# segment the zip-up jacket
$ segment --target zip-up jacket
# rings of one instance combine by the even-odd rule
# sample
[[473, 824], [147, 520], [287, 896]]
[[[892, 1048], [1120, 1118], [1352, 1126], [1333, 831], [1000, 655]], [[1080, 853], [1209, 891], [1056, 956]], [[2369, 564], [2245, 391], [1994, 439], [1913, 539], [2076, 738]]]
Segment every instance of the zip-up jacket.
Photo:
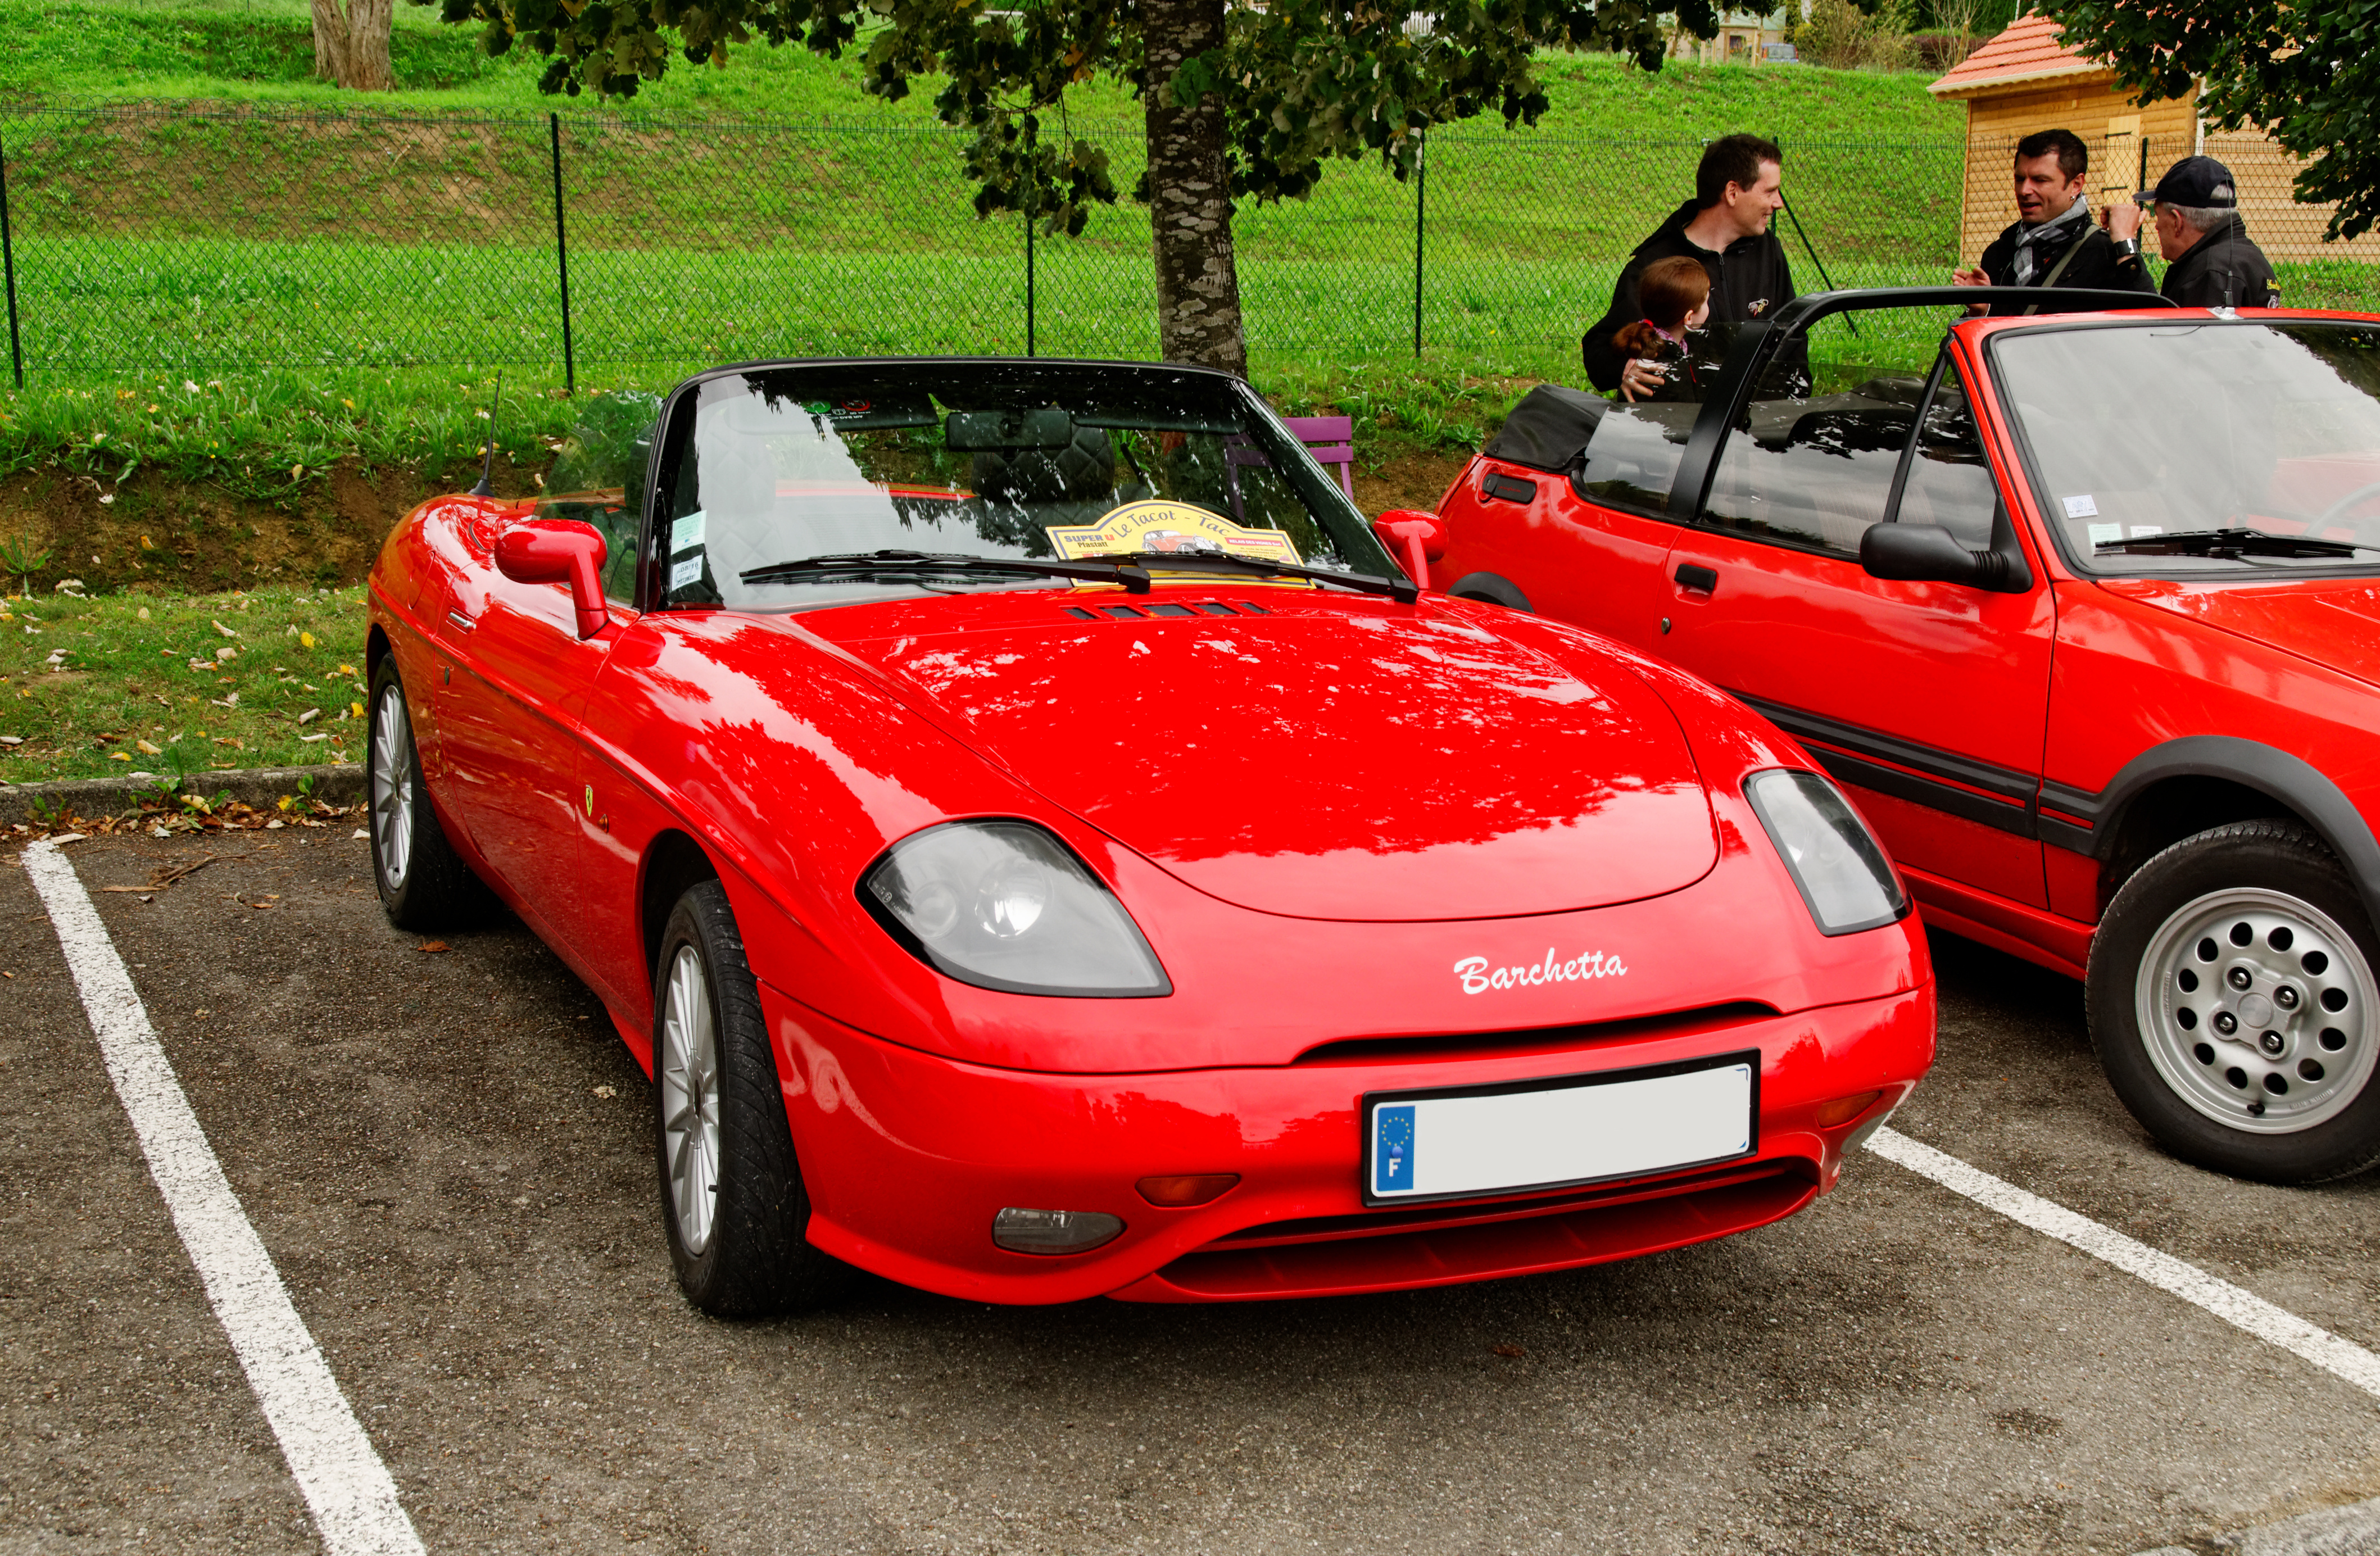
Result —
[[2279, 307], [2279, 292], [2273, 268], [2259, 248], [2246, 236], [2243, 220], [2235, 212], [2227, 225], [2204, 235], [2166, 270], [2160, 293], [2182, 307]]
[[1684, 236], [1684, 228], [1703, 208], [1688, 200], [1636, 249], [1616, 283], [1609, 309], [1587, 332], [1582, 342], [1584, 366], [1595, 388], [1609, 394], [1619, 387], [1624, 361], [1612, 347], [1612, 337], [1620, 328], [1643, 317], [1637, 291], [1638, 277], [1648, 263], [1681, 254], [1701, 261], [1710, 279], [1710, 323], [1726, 324], [1765, 318], [1796, 295], [1782, 244], [1772, 232], [1736, 240], [1717, 253], [1701, 248]]
[[[2035, 246], [2034, 276], [2026, 285], [2034, 286], [2152, 291], [2144, 269], [2122, 264], [2107, 232], [2090, 223], [2087, 215], [2070, 225], [2071, 236], [2060, 241], [2046, 237]], [[1995, 286], [2017, 286], [2014, 271], [2017, 239], [2024, 225], [2012, 223], [1983, 253], [1978, 264]], [[1994, 314], [2010, 315], [2029, 312], [2034, 305], [1999, 303], [1993, 310]]]

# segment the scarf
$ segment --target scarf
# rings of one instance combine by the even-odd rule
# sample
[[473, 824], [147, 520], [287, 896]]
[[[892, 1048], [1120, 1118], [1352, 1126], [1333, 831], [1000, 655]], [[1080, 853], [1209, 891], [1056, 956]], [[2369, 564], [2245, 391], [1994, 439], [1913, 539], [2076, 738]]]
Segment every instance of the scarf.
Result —
[[2087, 200], [2077, 200], [2060, 215], [2030, 226], [2020, 226], [2012, 264], [2013, 284], [2021, 286], [2031, 285], [2037, 267], [2035, 247], [2062, 248], [2069, 237], [2077, 238], [2083, 235], [2069, 230], [2078, 225], [2087, 226], [2090, 213]]

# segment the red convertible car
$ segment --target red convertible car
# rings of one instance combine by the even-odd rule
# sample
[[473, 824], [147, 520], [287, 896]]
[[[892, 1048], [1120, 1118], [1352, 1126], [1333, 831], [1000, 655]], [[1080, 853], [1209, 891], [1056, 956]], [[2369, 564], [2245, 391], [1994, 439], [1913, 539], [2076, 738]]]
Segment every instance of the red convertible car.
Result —
[[620, 492], [531, 504], [449, 496], [420, 506], [389, 538], [370, 578], [370, 806], [378, 887], [395, 922], [424, 930], [468, 911], [483, 882], [587, 980], [656, 1083], [655, 1148], [665, 1231], [684, 1290], [710, 1311], [748, 1313], [824, 1300], [853, 1265], [923, 1289], [991, 1302], [1236, 1300], [1456, 1282], [1626, 1258], [1779, 1221], [1832, 1186], [1848, 1141], [1882, 1123], [1931, 1063], [1934, 986], [1900, 883], [1857, 814], [1799, 749], [1699, 681], [1572, 626], [1423, 593], [1295, 438], [1239, 380], [1184, 367], [967, 359], [766, 363], [708, 371], [674, 390]]
[[[1388, 516], [1450, 590], [1576, 623], [1706, 677], [1796, 738], [1871, 817], [1931, 923], [2085, 980], [2090, 1035], [2117, 1093], [2155, 1138], [2184, 1159], [2245, 1176], [2300, 1183], [2354, 1173], [2380, 1161], [2379, 1016], [2380, 632], [2380, 319], [2310, 312], [2143, 310], [2132, 294], [2059, 302], [2137, 311], [2040, 315], [2045, 294], [1939, 290], [1805, 297], [1740, 337], [1706, 399], [1614, 404], [1558, 388], [1536, 391], [1430, 515]], [[2006, 316], [1968, 317], [1980, 295]]]

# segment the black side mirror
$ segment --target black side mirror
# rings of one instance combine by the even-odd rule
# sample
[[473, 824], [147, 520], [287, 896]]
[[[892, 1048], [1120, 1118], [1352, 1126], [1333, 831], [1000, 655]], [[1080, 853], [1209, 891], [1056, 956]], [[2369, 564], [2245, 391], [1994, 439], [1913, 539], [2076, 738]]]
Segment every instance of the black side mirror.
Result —
[[1888, 580], [1949, 582], [1989, 591], [2018, 592], [2031, 586], [2027, 570], [1998, 549], [1973, 552], [1963, 545], [1946, 529], [1939, 526], [1895, 522], [1871, 525], [1861, 537], [1860, 560], [1864, 570], [1872, 577]]

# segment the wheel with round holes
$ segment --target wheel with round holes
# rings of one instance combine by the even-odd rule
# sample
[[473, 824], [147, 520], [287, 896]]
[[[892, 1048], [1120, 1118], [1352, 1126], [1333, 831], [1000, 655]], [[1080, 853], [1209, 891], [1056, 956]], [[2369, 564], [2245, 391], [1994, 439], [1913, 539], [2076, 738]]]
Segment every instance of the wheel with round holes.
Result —
[[372, 673], [367, 739], [367, 804], [371, 855], [377, 889], [389, 919], [400, 929], [421, 931], [470, 922], [484, 913], [490, 902], [485, 889], [453, 847], [431, 805], [423, 778], [405, 688], [392, 656], [384, 656]]
[[840, 1294], [852, 1273], [848, 1267], [811, 1247], [804, 1234], [810, 1212], [784, 1111], [782, 1088], [742, 941], [723, 888], [714, 880], [698, 882], [680, 897], [664, 927], [656, 973], [654, 1044], [655, 1146], [663, 1216], [678, 1281], [690, 1300], [714, 1316], [750, 1316], [817, 1306]]
[[2091, 1038], [2113, 1087], [2131, 1112], [2163, 1146], [2185, 1161], [2236, 1175], [2280, 1184], [2310, 1184], [2353, 1174], [2380, 1162], [2380, 1088], [2372, 1084], [2380, 1052], [2380, 948], [2354, 882], [2321, 840], [2293, 822], [2262, 820], [2216, 827], [2166, 848], [2123, 884], [2107, 909], [2092, 944], [2086, 989]]

